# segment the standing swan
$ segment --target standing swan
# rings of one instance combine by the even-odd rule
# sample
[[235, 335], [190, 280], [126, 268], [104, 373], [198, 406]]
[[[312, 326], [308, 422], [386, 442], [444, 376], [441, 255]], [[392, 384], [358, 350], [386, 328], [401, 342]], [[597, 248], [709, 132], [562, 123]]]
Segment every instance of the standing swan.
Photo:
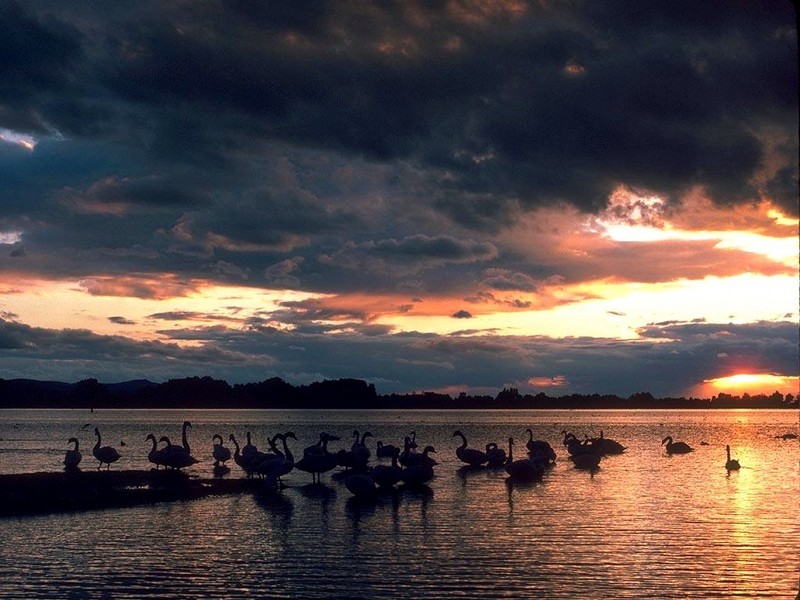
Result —
[[740, 470], [740, 465], [738, 459], [731, 459], [730, 446], [726, 444], [726, 449], [727, 459], [725, 467], [728, 471], [736, 470]]
[[99, 471], [103, 463], [107, 464], [107, 470], [110, 469], [110, 464], [119, 460], [121, 456], [117, 450], [110, 446], [101, 446], [101, 435], [98, 428], [94, 428], [94, 432], [97, 438], [96, 444], [93, 449], [93, 455], [99, 462], [98, 469]]
[[225, 462], [231, 459], [231, 450], [224, 446], [224, 441], [221, 435], [215, 434], [212, 438], [212, 442], [218, 439], [220, 443], [213, 443], [212, 455], [215, 460], [214, 466], [219, 467], [221, 462], [224, 467]]
[[459, 429], [453, 433], [452, 437], [460, 437], [462, 441], [461, 445], [456, 450], [457, 458], [468, 465], [477, 467], [487, 463], [487, 457], [486, 452], [473, 448], [467, 448], [467, 440], [464, 434]]
[[663, 446], [666, 442], [666, 450], [667, 454], [685, 454], [693, 451], [694, 449], [683, 441], [673, 442], [673, 438], [670, 436], [666, 436], [661, 443]]
[[82, 455], [79, 450], [79, 442], [77, 438], [73, 437], [68, 440], [68, 443], [74, 443], [74, 449], [70, 449], [66, 451], [63, 463], [66, 469], [76, 469], [82, 458]]

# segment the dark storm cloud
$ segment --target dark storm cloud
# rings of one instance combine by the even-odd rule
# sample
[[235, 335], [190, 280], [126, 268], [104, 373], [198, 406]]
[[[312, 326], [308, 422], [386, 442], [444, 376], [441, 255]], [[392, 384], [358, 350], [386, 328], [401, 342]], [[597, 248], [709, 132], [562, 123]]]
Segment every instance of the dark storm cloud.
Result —
[[[120, 272], [158, 270], [154, 257], [170, 257], [172, 270], [252, 283], [259, 272], [273, 282], [322, 290], [342, 284], [340, 275], [325, 268], [346, 265], [389, 264], [459, 249], [437, 233], [451, 221], [476, 231], [497, 233], [527, 209], [564, 201], [585, 210], [601, 208], [617, 184], [673, 197], [701, 185], [721, 204], [749, 201], [768, 191], [789, 211], [797, 212], [797, 63], [794, 15], [788, 2], [737, 4], [662, 2], [647, 5], [562, 3], [510, 5], [339, 2], [282, 5], [234, 1], [193, 4], [165, 1], [119, 7], [55, 2], [4, 3], [0, 21], [4, 83], [0, 92], [0, 126], [39, 137], [33, 153], [0, 144], [0, 177], [5, 183], [2, 228], [23, 230], [29, 269], [84, 272], [95, 248], [119, 251], [143, 245], [151, 247], [151, 259], [104, 263]], [[291, 256], [306, 261], [287, 278], [268, 269]], [[533, 284], [493, 278], [493, 290]], [[126, 214], [126, 227], [116, 228], [112, 220]], [[61, 259], [52, 265], [43, 258], [55, 252]]]
[[[270, 139], [370, 156], [378, 160], [410, 159], [426, 172], [433, 201], [463, 223], [500, 222], [510, 210], [565, 200], [587, 210], [604, 204], [607, 194], [620, 182], [672, 195], [701, 184], [720, 202], [746, 201], [758, 196], [752, 181], [764, 158], [763, 143], [756, 134], [768, 125], [792, 128], [796, 123], [796, 47], [791, 4], [772, 1], [749, 4], [662, 2], [644, 7], [626, 3], [525, 5], [522, 11], [505, 10], [501, 2], [486, 11], [464, 5], [323, 3], [308, 11], [302, 6], [260, 6], [246, 2], [206, 3], [189, 7], [172, 2], [144, 3], [112, 20], [99, 11], [81, 21], [44, 3], [36, 15], [15, 4], [6, 26], [22, 23], [31, 35], [6, 42], [13, 57], [41, 44], [46, 57], [31, 85], [39, 92], [52, 92], [67, 70], [81, 85], [71, 85], [75, 105], [106, 107], [120, 135], [136, 119], [151, 148], [170, 160], [218, 158], [226, 164]], [[796, 143], [784, 154], [785, 167], [764, 183], [786, 207], [796, 211]], [[63, 107], [40, 106], [41, 117], [59, 128]], [[80, 26], [106, 38], [88, 42]], [[69, 59], [55, 62], [57, 51]]]
[[123, 325], [132, 325], [136, 324], [136, 322], [121, 316], [112, 316], [108, 317], [108, 321], [112, 323]]

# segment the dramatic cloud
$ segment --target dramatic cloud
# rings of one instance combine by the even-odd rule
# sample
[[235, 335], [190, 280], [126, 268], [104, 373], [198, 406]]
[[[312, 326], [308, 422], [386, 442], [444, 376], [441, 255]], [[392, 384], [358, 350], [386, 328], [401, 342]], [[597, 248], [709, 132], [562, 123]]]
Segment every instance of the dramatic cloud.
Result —
[[[240, 376], [260, 376], [245, 366], [261, 362], [287, 378], [359, 376], [399, 389], [513, 383], [567, 389], [626, 386], [599, 369], [571, 372], [544, 354], [605, 364], [619, 351], [674, 363], [674, 355], [660, 353], [653, 322], [705, 317], [708, 325], [745, 313], [749, 322], [795, 323], [798, 303], [773, 297], [746, 311], [743, 298], [756, 285], [779, 297], [797, 275], [798, 160], [797, 36], [794, 6], [783, 0], [729, 4], [682, 0], [652, 3], [501, 0], [497, 2], [290, 2], [144, 0], [124, 5], [53, 0], [0, 0], [0, 313], [19, 315], [5, 322], [3, 370], [36, 373], [45, 359], [20, 355], [22, 326], [34, 337], [80, 331], [92, 338], [84, 347], [128, 346], [143, 366], [148, 342], [193, 374], [210, 366], [199, 348], [241, 358]], [[527, 356], [528, 368], [510, 371], [471, 353], [477, 363], [456, 368], [420, 340], [476, 347], [492, 335], [518, 350], [542, 335], [549, 341]], [[343, 361], [316, 368], [317, 353], [352, 347], [379, 354], [358, 374]], [[427, 384], [398, 365], [440, 365], [445, 378], [426, 368]], [[688, 361], [670, 375], [693, 383], [698, 375]], [[454, 336], [454, 322], [469, 317], [470, 331]], [[302, 351], [280, 352], [273, 339], [287, 340]], [[65, 365], [92, 364], [89, 350]], [[705, 300], [721, 290], [716, 315]], [[798, 373], [764, 348], [783, 372]], [[644, 371], [629, 371], [645, 389]], [[577, 343], [575, 329], [593, 332]], [[777, 370], [761, 359], [752, 368]], [[97, 368], [112, 370], [100, 353]]]

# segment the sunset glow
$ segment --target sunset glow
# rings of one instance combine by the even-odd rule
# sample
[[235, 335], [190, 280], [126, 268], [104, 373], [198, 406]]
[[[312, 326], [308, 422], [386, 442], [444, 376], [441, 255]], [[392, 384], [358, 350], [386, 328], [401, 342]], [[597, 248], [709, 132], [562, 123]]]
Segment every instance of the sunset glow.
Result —
[[786, 390], [795, 395], [800, 391], [800, 379], [796, 376], [787, 376], [765, 373], [740, 373], [733, 375], [707, 380], [703, 383], [710, 385], [718, 393], [722, 392], [734, 395], [741, 395], [745, 393], [752, 395], [762, 394], [769, 395], [776, 391]]
[[602, 3], [591, 10], [573, 3], [315, 4], [314, 17], [300, 9], [232, 3], [136, 3], [112, 16], [93, 4], [15, 3], [3, 15], [9, 31], [27, 32], [6, 40], [13, 59], [3, 72], [7, 93], [0, 100], [0, 378], [121, 381], [207, 375], [235, 383], [278, 377], [295, 384], [342, 378], [366, 379], [386, 393], [425, 389], [487, 392], [511, 386], [525, 392], [681, 395], [770, 387], [793, 393], [800, 369], [797, 58], [795, 13], [744, 5], [698, 7], [716, 27], [698, 36], [692, 16], [669, 6], [642, 9], [632, 21]]

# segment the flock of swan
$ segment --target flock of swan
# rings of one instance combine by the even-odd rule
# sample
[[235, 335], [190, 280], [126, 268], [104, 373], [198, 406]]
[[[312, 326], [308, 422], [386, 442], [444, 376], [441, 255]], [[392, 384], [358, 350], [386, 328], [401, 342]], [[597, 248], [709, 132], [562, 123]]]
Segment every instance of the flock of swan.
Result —
[[[292, 431], [278, 433], [268, 440], [269, 451], [260, 450], [253, 444], [250, 431], [246, 432], [246, 442], [241, 447], [234, 433], [228, 436], [233, 452], [220, 434], [213, 435], [211, 453], [216, 474], [228, 472], [227, 462], [233, 460], [248, 478], [262, 478], [271, 486], [281, 488], [281, 477], [296, 469], [310, 474], [314, 483], [319, 482], [321, 475], [337, 468], [342, 468], [345, 485], [354, 496], [369, 497], [399, 484], [424, 485], [434, 477], [434, 467], [439, 463], [431, 456], [437, 452], [430, 444], [419, 451], [414, 432], [405, 437], [402, 445], [387, 444], [382, 441], [376, 441], [375, 456], [379, 459], [390, 459], [390, 464], [368, 464], [373, 454], [366, 441], [374, 435], [368, 431], [360, 433], [356, 429], [349, 449], [329, 450], [328, 443], [341, 440], [336, 436], [322, 431], [317, 442], [303, 449], [303, 456], [296, 461], [287, 441], [299, 439]], [[511, 482], [536, 482], [556, 463], [557, 453], [547, 441], [535, 439], [529, 427], [523, 457], [515, 457], [515, 440], [509, 436], [507, 449], [492, 441], [481, 448], [469, 446], [466, 435], [458, 429], [451, 435], [461, 443], [455, 447], [455, 456], [463, 465], [463, 469], [503, 469]], [[597, 437], [584, 436], [582, 440], [564, 429], [562, 442], [570, 461], [579, 469], [595, 470], [604, 456], [622, 454], [627, 448], [616, 440], [604, 437], [603, 432]], [[183, 421], [181, 444], [173, 444], [169, 437], [149, 434], [145, 437], [152, 445], [147, 457], [157, 470], [180, 470], [200, 462], [193, 456], [188, 437], [189, 421]], [[100, 470], [105, 464], [106, 470], [122, 456], [113, 446], [103, 446], [99, 429], [95, 428], [96, 443], [92, 451]], [[686, 454], [695, 451], [690, 445], [667, 436], [660, 442], [668, 456]], [[75, 446], [66, 451], [64, 465], [66, 469], [77, 469], [82, 459], [77, 438], [72, 437], [67, 442]], [[730, 472], [741, 468], [739, 461], [731, 458], [731, 449], [727, 444], [725, 468]], [[793, 440], [797, 434], [789, 433], [776, 437]]]

